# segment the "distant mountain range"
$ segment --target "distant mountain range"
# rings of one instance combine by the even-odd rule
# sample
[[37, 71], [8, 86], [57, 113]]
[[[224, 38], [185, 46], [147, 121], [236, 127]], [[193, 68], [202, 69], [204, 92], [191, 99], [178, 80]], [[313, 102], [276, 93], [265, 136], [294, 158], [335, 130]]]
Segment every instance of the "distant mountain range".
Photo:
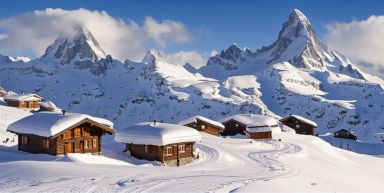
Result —
[[379, 142], [374, 133], [384, 131], [384, 120], [381, 116], [384, 112], [383, 90], [384, 86], [383, 80], [362, 71], [346, 57], [330, 48], [320, 41], [306, 16], [298, 10], [293, 10], [288, 19], [283, 25], [277, 39], [273, 44], [254, 51], [239, 48], [235, 43], [219, 54], [210, 58], [205, 66], [195, 69], [189, 65], [168, 64], [157, 51], [148, 51], [141, 62], [133, 62], [129, 60], [122, 62], [105, 53], [91, 33], [84, 27], [78, 27], [78, 33], [72, 38], [60, 38], [50, 45], [42, 57], [31, 60], [21, 58], [17, 59], [6, 56], [0, 56], [0, 79], [2, 87], [18, 92], [34, 92], [54, 102], [62, 108], [70, 111], [87, 113], [96, 116], [101, 116], [114, 121], [118, 129], [138, 122], [156, 119], [171, 122], [177, 122], [189, 116], [198, 114], [216, 119], [234, 114], [251, 112], [266, 114], [277, 117], [293, 114], [297, 114], [318, 122], [320, 134], [334, 131], [343, 128], [353, 130], [361, 141]]

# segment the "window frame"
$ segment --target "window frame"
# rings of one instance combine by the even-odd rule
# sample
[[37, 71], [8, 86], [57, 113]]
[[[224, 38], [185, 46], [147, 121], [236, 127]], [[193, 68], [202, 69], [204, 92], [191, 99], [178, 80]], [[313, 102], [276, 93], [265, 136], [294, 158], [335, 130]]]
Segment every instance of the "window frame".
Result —
[[44, 139], [43, 142], [43, 147], [45, 148], [49, 148], [50, 144], [48, 139]]
[[179, 153], [185, 153], [186, 151], [186, 145], [184, 144], [180, 144], [179, 147], [179, 151], [178, 149]]
[[97, 147], [97, 139], [95, 138], [93, 138], [92, 143], [92, 147], [95, 148]]
[[88, 141], [86, 139], [84, 142], [84, 149], [88, 149], [89, 148], [88, 143]]
[[21, 144], [24, 145], [28, 145], [29, 143], [29, 137], [27, 136], [21, 136], [21, 142], [22, 140]]
[[[173, 155], [173, 146], [167, 146], [166, 149], [166, 154], [164, 155], [169, 156]], [[170, 151], [172, 153], [169, 153], [169, 149]]]

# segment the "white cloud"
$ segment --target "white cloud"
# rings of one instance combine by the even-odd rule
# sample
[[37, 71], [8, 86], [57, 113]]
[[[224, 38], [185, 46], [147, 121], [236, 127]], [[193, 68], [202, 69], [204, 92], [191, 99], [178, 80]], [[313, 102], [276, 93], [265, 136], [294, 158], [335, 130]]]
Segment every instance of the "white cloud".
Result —
[[219, 53], [215, 50], [212, 50], [210, 53], [210, 57], [213, 57], [217, 55]]
[[372, 64], [370, 65], [362, 65], [360, 66], [371, 72], [384, 68], [384, 43], [383, 39], [384, 35], [384, 16], [372, 16], [367, 19], [359, 21], [355, 20], [349, 23], [333, 23], [326, 26], [328, 32], [326, 36], [326, 42], [333, 48], [337, 50], [346, 55], [356, 62], [363, 64]]
[[205, 58], [197, 52], [195, 51], [181, 51], [179, 52], [178, 52], [164, 56], [164, 58], [167, 62], [172, 64], [183, 65], [187, 63], [188, 63], [195, 67], [196, 68], [200, 68], [200, 67], [205, 65], [207, 60], [206, 58]]
[[146, 17], [142, 26], [138, 25], [135, 21], [128, 21], [127, 24], [124, 20], [112, 17], [106, 11], [92, 11], [85, 9], [72, 10], [54, 9], [50, 8], [40, 11], [29, 12], [0, 20], [0, 28], [5, 32], [7, 36], [0, 36], [0, 51], [8, 50], [29, 49], [33, 51], [38, 55], [42, 55], [47, 47], [59, 36], [73, 36], [75, 27], [82, 25], [89, 29], [106, 53], [110, 54], [114, 57], [122, 60], [128, 58], [134, 60], [140, 60], [148, 48], [148, 44], [155, 44], [165, 47], [170, 43], [184, 43], [190, 40], [191, 36], [184, 24], [179, 22], [170, 20], [158, 21], [150, 17]]

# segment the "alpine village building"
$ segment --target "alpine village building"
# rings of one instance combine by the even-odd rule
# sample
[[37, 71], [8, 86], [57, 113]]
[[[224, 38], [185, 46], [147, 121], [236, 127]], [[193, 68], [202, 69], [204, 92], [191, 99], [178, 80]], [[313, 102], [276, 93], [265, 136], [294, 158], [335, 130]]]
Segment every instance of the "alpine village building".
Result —
[[102, 135], [107, 134], [112, 134], [116, 131], [113, 128], [113, 123], [105, 119], [93, 117], [88, 115], [75, 113], [67, 113], [39, 112], [26, 117], [8, 126], [7, 131], [14, 133], [18, 136], [18, 150], [33, 153], [41, 153], [53, 155], [59, 155], [71, 153], [80, 153], [101, 154]]
[[334, 132], [334, 137], [339, 138], [343, 138], [348, 139], [357, 140], [357, 136], [351, 131], [349, 131], [345, 129], [341, 129], [341, 130]]
[[231, 135], [242, 134], [254, 139], [268, 139], [272, 138], [272, 134], [276, 132], [282, 132], [277, 122], [274, 118], [265, 115], [243, 114], [238, 114], [240, 115], [235, 115], [219, 120], [225, 127], [224, 132], [223, 130], [222, 135]]
[[297, 134], [311, 135], [315, 135], [316, 131], [317, 125], [316, 123], [310, 120], [305, 118], [298, 115], [290, 115], [280, 120], [283, 124], [294, 129], [295, 130]]
[[115, 141], [123, 143], [126, 145], [125, 152], [130, 155], [139, 159], [143, 159], [152, 161], [156, 160], [167, 166], [178, 166], [187, 164], [193, 161], [195, 157], [194, 154], [194, 143], [201, 140], [201, 136], [199, 132], [192, 128], [174, 124], [151, 122], [147, 122], [131, 126], [118, 132], [115, 136]]
[[193, 128], [199, 131], [201, 131], [212, 135], [219, 136], [220, 136], [220, 134], [224, 129], [225, 126], [219, 122], [213, 120], [197, 115], [198, 116], [193, 116], [184, 120], [181, 121], [177, 124]]
[[21, 108], [34, 109], [39, 109], [40, 106], [39, 103], [43, 98], [36, 94], [32, 94], [31, 93], [27, 94], [21, 94], [5, 97], [5, 101], [6, 101], [8, 106]]

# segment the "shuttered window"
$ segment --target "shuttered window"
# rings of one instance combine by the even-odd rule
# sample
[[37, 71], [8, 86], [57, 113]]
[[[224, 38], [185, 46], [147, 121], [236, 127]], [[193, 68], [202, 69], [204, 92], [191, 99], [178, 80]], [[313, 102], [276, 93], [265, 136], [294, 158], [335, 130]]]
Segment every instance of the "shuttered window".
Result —
[[45, 148], [49, 148], [49, 140], [43, 140], [43, 145]]
[[71, 137], [71, 131], [66, 131], [65, 133], [64, 131], [63, 138], [64, 139], [70, 139]]
[[185, 153], [185, 144], [181, 144], [183, 145], [179, 145], [179, 152], [181, 153]]
[[166, 155], [173, 155], [173, 147], [171, 146], [167, 146], [166, 149]]
[[81, 128], [75, 128], [74, 131], [74, 136], [77, 137], [81, 137]]
[[27, 145], [29, 142], [29, 140], [27, 136], [22, 136], [21, 140], [22, 138], [22, 143], [23, 145]]
[[88, 141], [84, 141], [84, 149], [88, 149]]
[[95, 137], [93, 140], [93, 148], [96, 148], [97, 146], [97, 139]]

